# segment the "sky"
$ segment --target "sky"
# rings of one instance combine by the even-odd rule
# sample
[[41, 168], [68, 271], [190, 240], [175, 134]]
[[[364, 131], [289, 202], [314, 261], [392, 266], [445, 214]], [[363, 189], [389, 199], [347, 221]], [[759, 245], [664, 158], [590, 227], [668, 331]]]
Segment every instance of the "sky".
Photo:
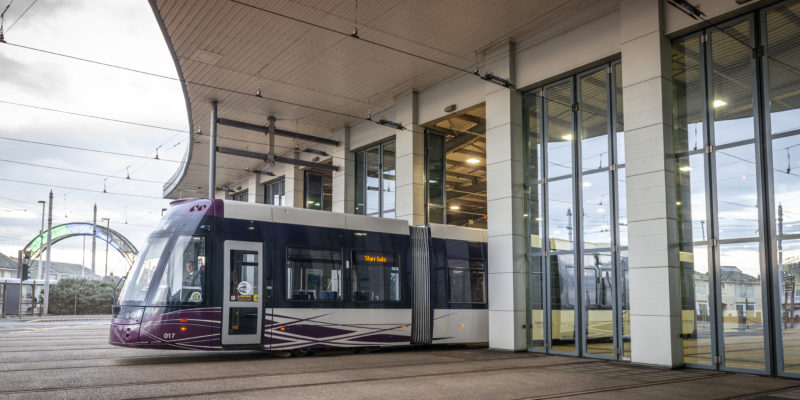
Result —
[[[99, 225], [103, 217], [110, 218], [110, 227], [130, 239], [139, 250], [143, 250], [147, 236], [170, 201], [161, 198], [163, 183], [177, 171], [179, 164], [168, 160], [181, 160], [186, 152], [189, 126], [184, 98], [179, 82], [99, 65], [19, 47], [24, 46], [178, 78], [175, 65], [148, 2], [144, 0], [91, 1], [87, 0], [12, 0], [4, 19], [6, 44], [0, 43], [0, 252], [12, 257], [40, 232], [42, 213], [38, 200], [46, 200], [53, 189], [53, 225], [69, 222], [92, 222], [92, 204], [97, 204]], [[79, 263], [91, 266], [91, 238], [87, 240], [84, 254], [82, 237], [60, 241], [52, 247], [52, 260]], [[31, 108], [22, 105], [39, 107], [169, 128], [158, 129]], [[118, 276], [125, 273], [128, 264], [111, 248], [109, 255], [109, 271]], [[8, 139], [25, 140], [143, 156], [138, 158], [14, 141]], [[105, 267], [105, 242], [97, 241], [96, 269], [101, 275]], [[3, 10], [10, 0], [0, 0]], [[151, 182], [127, 180], [128, 173], [133, 178]], [[89, 171], [92, 175], [64, 170]], [[157, 147], [159, 160], [154, 159]]]

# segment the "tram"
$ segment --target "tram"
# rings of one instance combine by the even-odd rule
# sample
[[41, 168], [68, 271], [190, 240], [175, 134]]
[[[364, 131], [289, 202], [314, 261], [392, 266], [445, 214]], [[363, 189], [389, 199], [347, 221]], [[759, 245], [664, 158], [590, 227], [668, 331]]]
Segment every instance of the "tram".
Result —
[[257, 349], [265, 351], [300, 351], [325, 348], [372, 347], [450, 343], [482, 343], [488, 341], [487, 276], [487, 235], [485, 230], [440, 225], [410, 226], [407, 221], [222, 200], [191, 199], [174, 201], [149, 238], [114, 307], [109, 339], [111, 345], [147, 348], [213, 350], [236, 349]]

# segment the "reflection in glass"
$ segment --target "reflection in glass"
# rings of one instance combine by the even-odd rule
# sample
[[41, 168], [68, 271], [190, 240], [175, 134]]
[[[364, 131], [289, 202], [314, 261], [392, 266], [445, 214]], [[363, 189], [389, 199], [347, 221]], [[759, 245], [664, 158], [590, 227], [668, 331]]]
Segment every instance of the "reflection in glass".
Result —
[[680, 258], [682, 301], [682, 331], [684, 364], [711, 365], [712, 361], [711, 312], [713, 305], [710, 295], [710, 278], [708, 265], [708, 246], [704, 244], [696, 244], [686, 243], [680, 245]]
[[583, 276], [584, 303], [583, 308], [586, 315], [586, 327], [585, 336], [587, 353], [611, 357], [615, 357], [614, 346], [614, 326], [613, 322], [614, 304], [613, 288], [614, 282], [612, 259], [610, 252], [584, 253]]
[[704, 148], [702, 75], [700, 63], [701, 54], [700, 45], [700, 36], [698, 35], [673, 42], [672, 64], [674, 99], [676, 107], [674, 117], [674, 144], [676, 153], [697, 150]]
[[572, 147], [574, 136], [572, 104], [572, 81], [568, 80], [545, 88], [544, 93], [544, 99], [546, 110], [547, 154], [547, 165], [549, 178], [572, 174]]
[[548, 206], [547, 225], [551, 251], [565, 250], [569, 250], [573, 249], [574, 236], [573, 235], [573, 208], [572, 179], [568, 178], [549, 182], [547, 186], [548, 193]]
[[758, 243], [737, 243], [720, 245], [720, 276], [721, 296], [724, 350], [723, 362], [728, 367], [762, 370], [765, 366], [763, 312], [759, 249]]
[[779, 286], [778, 293], [780, 304], [780, 326], [783, 351], [777, 352], [783, 357], [784, 371], [789, 372], [800, 373], [800, 291], [798, 285], [800, 281], [800, 240], [785, 240], [778, 238], [778, 254]]
[[354, 206], [355, 214], [364, 215], [366, 211], [366, 201], [365, 197], [366, 183], [366, 179], [365, 175], [366, 171], [365, 154], [366, 152], [362, 150], [355, 153], [355, 187]]
[[582, 185], [582, 212], [584, 249], [589, 252], [591, 249], [606, 248], [610, 248], [611, 244], [611, 218], [609, 182], [608, 172], [600, 172], [596, 173], [583, 175]]
[[380, 208], [380, 148], [377, 146], [366, 150], [366, 215], [371, 216], [379, 216]]
[[609, 166], [608, 119], [608, 89], [606, 68], [603, 68], [592, 73], [582, 76], [579, 81], [580, 86], [580, 109], [581, 163], [583, 171], [595, 170]]
[[726, 144], [754, 138], [752, 71], [752, 44], [750, 38], [750, 20], [745, 20], [735, 24], [719, 29], [712, 30], [711, 37], [711, 52], [712, 86], [708, 105], [712, 112], [715, 146]]
[[557, 351], [575, 353], [576, 301], [576, 288], [574, 254], [569, 254], [549, 255], [550, 279], [550, 291], [552, 350]]
[[630, 317], [630, 297], [629, 286], [630, 288], [628, 261], [628, 250], [623, 248], [619, 253], [617, 268], [620, 281], [619, 286], [619, 296], [620, 302], [619, 306], [622, 310], [622, 356], [629, 359], [631, 356], [631, 340]]
[[[800, 13], [800, 2], [796, 2], [769, 10], [766, 14], [767, 38], [766, 53], [768, 57], [769, 97], [770, 132], [776, 134], [800, 129], [800, 75], [798, 71], [798, 61], [800, 57], [800, 22], [797, 18]], [[781, 156], [775, 152], [776, 158]]]
[[383, 204], [381, 216], [385, 218], [395, 218], [396, 184], [395, 155], [395, 142], [393, 141], [382, 146], [383, 153], [382, 178], [382, 198]]
[[757, 187], [754, 145], [750, 144], [716, 151], [716, 174], [718, 227], [720, 239], [755, 237], [759, 236]]
[[616, 135], [616, 164], [625, 164], [624, 130], [623, 96], [622, 79], [622, 64], [621, 63], [614, 65], [614, 71], [615, 111], [616, 125], [615, 129]]
[[618, 203], [618, 213], [619, 237], [618, 246], [622, 247], [628, 245], [627, 209], [626, 192], [626, 168], [621, 168], [617, 170], [616, 175], [617, 194], [616, 199]]
[[428, 170], [427, 169], [428, 188], [427, 192], [428, 196], [428, 221], [431, 223], [444, 223], [444, 196], [445, 180], [444, 173], [445, 169], [444, 150], [444, 137], [428, 132], [426, 139], [427, 146], [426, 153], [427, 158], [426, 163]]
[[[777, 235], [800, 233], [800, 187], [800, 165], [796, 162], [800, 160], [800, 134], [779, 139], [772, 139], [773, 166], [774, 204], [778, 224], [776, 231]], [[791, 160], [794, 153], [796, 160]], [[793, 163], [795, 168], [792, 168]]]
[[679, 242], [687, 242], [706, 241], [710, 236], [708, 218], [706, 207], [705, 176], [705, 163], [703, 153], [698, 153], [690, 156], [678, 158], [676, 162], [676, 189], [677, 198], [676, 202], [679, 224]]
[[544, 322], [544, 277], [542, 267], [542, 260], [541, 255], [533, 255], [528, 257], [528, 300], [530, 336], [529, 347], [532, 349], [544, 350], [545, 327]]

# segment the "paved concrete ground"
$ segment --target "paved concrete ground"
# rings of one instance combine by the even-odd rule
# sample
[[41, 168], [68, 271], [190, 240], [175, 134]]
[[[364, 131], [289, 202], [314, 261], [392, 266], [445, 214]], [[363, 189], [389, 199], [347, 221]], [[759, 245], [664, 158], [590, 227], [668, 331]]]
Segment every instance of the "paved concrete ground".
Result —
[[142, 350], [113, 347], [107, 344], [108, 320], [34, 322], [0, 319], [0, 398], [163, 398], [195, 396], [205, 398], [245, 399], [262, 398], [392, 398], [415, 399], [448, 398], [549, 399], [553, 398], [604, 399], [728, 399], [732, 398], [771, 399], [800, 398], [800, 381], [696, 370], [666, 370], [633, 366], [627, 363], [521, 353], [510, 353], [471, 348], [437, 348], [384, 351], [367, 354], [335, 353], [303, 357], [283, 358], [256, 352], [201, 352]]

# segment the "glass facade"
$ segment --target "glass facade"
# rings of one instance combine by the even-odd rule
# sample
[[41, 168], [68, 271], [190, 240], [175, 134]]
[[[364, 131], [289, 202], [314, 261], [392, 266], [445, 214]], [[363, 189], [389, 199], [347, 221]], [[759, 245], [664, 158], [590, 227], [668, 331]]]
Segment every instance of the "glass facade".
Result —
[[629, 310], [627, 298], [627, 246], [624, 194], [624, 159], [618, 154], [622, 147], [623, 130], [621, 88], [621, 64], [614, 62], [528, 92], [524, 99], [526, 143], [526, 212], [528, 236], [528, 320], [529, 350], [613, 358], [629, 356]]
[[388, 218], [396, 218], [396, 148], [395, 141], [390, 141], [355, 152], [355, 213], [365, 215]]
[[774, 364], [778, 374], [800, 374], [800, 354], [793, 350], [800, 341], [796, 287], [798, 273], [797, 248], [798, 231], [794, 195], [800, 188], [800, 179], [792, 170], [792, 154], [800, 144], [800, 71], [795, 67], [800, 59], [800, 1], [780, 3], [758, 12], [673, 41], [672, 53], [675, 111], [674, 127], [676, 203], [678, 209], [683, 315], [683, 351], [685, 364], [728, 370], [770, 373]]
[[264, 203], [272, 205], [283, 206], [285, 205], [285, 179], [281, 179], [264, 184]]

